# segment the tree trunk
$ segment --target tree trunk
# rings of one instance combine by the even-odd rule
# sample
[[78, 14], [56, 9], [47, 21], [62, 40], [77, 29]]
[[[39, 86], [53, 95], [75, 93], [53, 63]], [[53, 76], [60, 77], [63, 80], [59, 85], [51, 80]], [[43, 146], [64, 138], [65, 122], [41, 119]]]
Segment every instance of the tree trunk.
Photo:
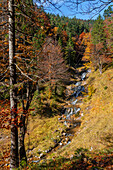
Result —
[[99, 71], [101, 75], [102, 73], [102, 64], [99, 64]]
[[21, 97], [22, 101], [22, 105], [23, 113], [21, 116], [20, 121], [21, 121], [20, 128], [20, 133], [19, 144], [19, 148], [20, 162], [23, 160], [25, 161], [26, 164], [27, 162], [27, 158], [26, 154], [24, 141], [25, 137], [26, 129], [27, 131], [27, 126], [26, 119], [29, 107], [32, 100], [33, 95], [31, 94], [34, 94], [35, 89], [36, 91], [37, 86], [35, 87], [33, 87], [32, 93], [31, 90], [30, 81], [27, 81], [26, 88], [26, 106], [24, 102], [23, 93]]
[[15, 27], [14, 4], [14, 0], [9, 0], [8, 8], [9, 12], [9, 61], [10, 77], [10, 101], [11, 117], [11, 145], [10, 162], [10, 170], [15, 169], [19, 166], [18, 153], [18, 131], [17, 122], [18, 124], [17, 115], [17, 105], [16, 92], [16, 88], [14, 86], [16, 83], [16, 67], [14, 63], [15, 63], [14, 57], [15, 55]]
[[25, 107], [24, 104], [24, 100], [22, 95], [22, 102], [23, 114], [22, 114], [20, 119], [21, 123], [20, 130], [20, 144], [19, 149], [20, 159], [20, 163], [23, 159], [27, 164], [27, 158], [25, 148], [24, 140], [25, 138], [26, 126], [25, 122], [26, 124], [26, 116], [28, 112], [30, 100], [29, 96], [30, 98], [30, 91], [29, 80], [27, 83], [27, 88], [26, 86], [27, 91], [26, 96], [26, 100], [27, 102]]
[[20, 163], [23, 159], [27, 164], [27, 159], [26, 154], [24, 142], [26, 128], [25, 126], [26, 112], [24, 109], [23, 114], [22, 116], [21, 114], [20, 122], [21, 120], [20, 133], [20, 148], [19, 146], [20, 153], [19, 151], [20, 157]]
[[101, 75], [102, 73], [102, 63], [100, 57], [99, 58], [99, 71]]

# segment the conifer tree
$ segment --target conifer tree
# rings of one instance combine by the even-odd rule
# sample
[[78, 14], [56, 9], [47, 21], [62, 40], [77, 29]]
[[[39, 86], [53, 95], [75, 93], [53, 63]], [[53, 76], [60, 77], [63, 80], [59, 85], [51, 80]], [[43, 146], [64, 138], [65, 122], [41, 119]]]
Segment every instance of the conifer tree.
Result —
[[104, 29], [104, 23], [102, 18], [101, 15], [99, 15], [93, 26], [93, 28], [91, 32], [92, 39], [92, 43], [95, 45], [99, 43], [104, 43], [105, 44], [106, 39]]
[[74, 64], [74, 60], [76, 56], [76, 51], [74, 49], [74, 45], [72, 39], [71, 34], [70, 32], [69, 37], [66, 48], [65, 49], [65, 58], [68, 64], [71, 66]]
[[112, 6], [109, 6], [108, 9], [104, 10], [104, 15], [103, 13], [104, 18], [112, 17], [110, 16], [113, 14], [113, 10]]
[[103, 61], [103, 55], [105, 55], [106, 49], [106, 38], [104, 28], [104, 23], [102, 18], [99, 14], [99, 16], [95, 22], [93, 26], [93, 28], [91, 32], [92, 45], [93, 43], [94, 47], [93, 45], [93, 52], [92, 50], [93, 56], [97, 57], [96, 58], [96, 62], [99, 68], [100, 73], [102, 73]]

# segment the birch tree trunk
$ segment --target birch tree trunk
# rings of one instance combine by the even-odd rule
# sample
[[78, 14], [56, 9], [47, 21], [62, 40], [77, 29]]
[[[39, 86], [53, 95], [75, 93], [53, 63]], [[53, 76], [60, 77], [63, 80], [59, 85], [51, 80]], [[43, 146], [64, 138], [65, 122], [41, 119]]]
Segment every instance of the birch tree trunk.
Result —
[[16, 89], [14, 85], [16, 84], [16, 69], [14, 55], [15, 57], [15, 17], [14, 4], [14, 0], [9, 0], [8, 6], [9, 14], [9, 61], [10, 77], [10, 102], [11, 118], [11, 145], [10, 162], [10, 170], [15, 169], [19, 166], [18, 153], [18, 132], [17, 121], [18, 123], [17, 116], [17, 104], [16, 93]]

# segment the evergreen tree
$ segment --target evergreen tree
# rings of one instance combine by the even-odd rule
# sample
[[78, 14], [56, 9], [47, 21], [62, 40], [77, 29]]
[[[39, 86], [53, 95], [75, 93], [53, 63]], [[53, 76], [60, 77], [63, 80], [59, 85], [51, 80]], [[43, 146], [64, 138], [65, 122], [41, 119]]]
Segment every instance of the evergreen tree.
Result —
[[95, 45], [99, 43], [104, 43], [105, 44], [106, 39], [104, 29], [104, 23], [102, 18], [101, 15], [99, 15], [93, 26], [93, 28], [91, 32], [92, 39], [92, 43]]
[[111, 17], [112, 13], [113, 15], [113, 10], [112, 6], [109, 6], [107, 10], [105, 10], [103, 16], [105, 17], [103, 18], [110, 17]]
[[91, 34], [92, 44], [94, 45], [93, 48], [92, 52], [92, 56], [94, 56], [96, 65], [98, 66], [96, 67], [99, 67], [100, 74], [101, 72], [102, 74], [103, 62], [104, 64], [103, 60], [106, 50], [106, 38], [104, 28], [104, 23], [102, 18], [99, 14], [99, 16], [95, 22], [93, 26], [93, 28]]
[[67, 65], [68, 63], [71, 67], [74, 63], [75, 55], [76, 55], [76, 51], [74, 49], [74, 45], [72, 39], [71, 34], [70, 32], [69, 37], [66, 48], [65, 49], [65, 58], [67, 62]]

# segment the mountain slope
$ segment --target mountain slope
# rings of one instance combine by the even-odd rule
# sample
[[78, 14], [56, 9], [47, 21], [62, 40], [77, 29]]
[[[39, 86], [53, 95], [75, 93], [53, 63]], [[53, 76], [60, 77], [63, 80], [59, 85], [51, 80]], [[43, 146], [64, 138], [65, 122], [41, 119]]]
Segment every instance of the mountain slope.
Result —
[[113, 151], [113, 100], [113, 69], [109, 67], [109, 69], [104, 72], [104, 73], [100, 75], [99, 71], [94, 72], [90, 73], [89, 77], [87, 78], [86, 83], [87, 94], [84, 96], [83, 101], [80, 107], [81, 107], [81, 112], [83, 115], [81, 122], [82, 121], [81, 125], [77, 133], [75, 134], [73, 139], [70, 145], [66, 148], [59, 151], [58, 154], [65, 155], [65, 152], [69, 154], [70, 154], [74, 153], [77, 148], [85, 148], [90, 150], [94, 152], [98, 151], [107, 150]]

